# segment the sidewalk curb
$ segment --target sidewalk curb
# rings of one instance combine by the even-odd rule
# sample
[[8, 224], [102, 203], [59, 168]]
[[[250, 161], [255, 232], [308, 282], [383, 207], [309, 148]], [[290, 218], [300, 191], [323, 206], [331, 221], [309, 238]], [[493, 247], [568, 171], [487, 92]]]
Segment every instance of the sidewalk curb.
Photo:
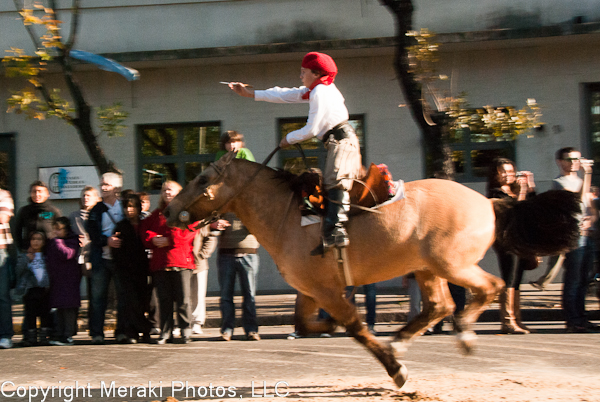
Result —
[[[561, 309], [530, 308], [521, 310], [523, 321], [528, 322], [541, 322], [564, 321], [563, 313]], [[294, 325], [294, 314], [293, 313], [276, 314], [261, 316], [259, 315], [258, 320], [259, 326], [273, 326]], [[376, 322], [402, 325], [406, 322], [407, 314], [403, 312], [385, 312], [376, 314]], [[488, 309], [482, 313], [477, 322], [484, 322], [488, 323], [499, 322], [499, 310], [495, 309]], [[206, 328], [219, 328], [221, 324], [221, 320], [218, 316], [214, 318], [207, 318], [203, 326]], [[116, 326], [116, 319], [106, 319], [104, 331], [113, 331]], [[78, 323], [79, 331], [88, 331], [88, 320], [79, 318]], [[596, 310], [588, 312], [588, 318], [593, 321], [600, 320], [600, 311]], [[21, 334], [21, 322], [14, 322], [13, 326], [16, 334]], [[236, 326], [242, 326], [242, 320], [238, 317], [236, 320]]]

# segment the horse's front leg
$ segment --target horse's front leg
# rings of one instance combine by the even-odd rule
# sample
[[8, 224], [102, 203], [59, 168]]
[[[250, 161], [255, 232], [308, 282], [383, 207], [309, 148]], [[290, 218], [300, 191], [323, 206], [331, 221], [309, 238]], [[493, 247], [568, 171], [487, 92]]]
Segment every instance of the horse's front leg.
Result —
[[397, 361], [394, 355], [393, 350], [389, 345], [385, 345], [378, 341], [375, 336], [368, 331], [367, 327], [363, 325], [355, 306], [348, 301], [343, 293], [338, 293], [331, 289], [324, 289], [315, 297], [324, 310], [328, 312], [337, 322], [345, 326], [348, 333], [367, 348], [382, 364], [390, 376], [398, 387], [402, 387], [408, 378], [408, 373], [406, 367]]
[[423, 307], [421, 313], [401, 328], [391, 343], [397, 357], [403, 356], [411, 342], [446, 316], [453, 312], [455, 306], [448, 289], [447, 281], [434, 275], [428, 270], [415, 271], [415, 277], [419, 285]]

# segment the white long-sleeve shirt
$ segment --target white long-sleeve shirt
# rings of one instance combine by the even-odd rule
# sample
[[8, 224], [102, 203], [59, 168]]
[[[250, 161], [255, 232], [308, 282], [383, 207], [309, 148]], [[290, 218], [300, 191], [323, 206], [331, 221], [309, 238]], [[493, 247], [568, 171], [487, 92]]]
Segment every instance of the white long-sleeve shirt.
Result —
[[286, 136], [286, 140], [291, 144], [298, 143], [316, 136], [318, 139], [322, 140], [325, 133], [332, 128], [341, 123], [349, 119], [348, 111], [345, 105], [345, 99], [334, 84], [327, 85], [319, 84], [311, 91], [309, 99], [302, 99], [302, 95], [309, 90], [304, 86], [297, 88], [284, 88], [276, 87], [265, 90], [255, 90], [255, 100], [260, 101], [265, 101], [273, 103], [309, 103], [309, 113], [307, 123], [303, 128], [291, 132]]

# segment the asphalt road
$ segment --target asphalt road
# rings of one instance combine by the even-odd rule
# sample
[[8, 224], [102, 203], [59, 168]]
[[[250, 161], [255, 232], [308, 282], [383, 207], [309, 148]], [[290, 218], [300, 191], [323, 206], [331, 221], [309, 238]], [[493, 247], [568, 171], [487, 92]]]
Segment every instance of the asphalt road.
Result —
[[[348, 396], [363, 383], [375, 383], [389, 389], [393, 384], [380, 364], [360, 345], [339, 331], [333, 338], [308, 338], [287, 340], [286, 336], [293, 328], [288, 326], [262, 327], [263, 340], [256, 342], [242, 340], [241, 332], [230, 342], [218, 341], [218, 329], [209, 329], [190, 344], [149, 345], [145, 344], [92, 346], [84, 332], [76, 338], [77, 346], [16, 348], [0, 351], [0, 401], [101, 401], [106, 402], [129, 401], [164, 401], [171, 395], [180, 400], [202, 400], [211, 397], [227, 400], [258, 398], [263, 395], [311, 400], [325, 391], [330, 384], [347, 384]], [[589, 380], [593, 384], [600, 384], [600, 334], [565, 334], [561, 323], [536, 323], [537, 332], [526, 336], [501, 336], [496, 334], [498, 324], [477, 324], [476, 329], [480, 335], [475, 355], [464, 357], [460, 354], [451, 335], [423, 336], [414, 343], [403, 360], [409, 369], [410, 381], [445, 375], [495, 373], [500, 376], [525, 372], [542, 378], [550, 374]], [[381, 339], [388, 340], [397, 326], [377, 325]], [[73, 388], [80, 387], [75, 398]], [[189, 388], [185, 391], [186, 380]]]

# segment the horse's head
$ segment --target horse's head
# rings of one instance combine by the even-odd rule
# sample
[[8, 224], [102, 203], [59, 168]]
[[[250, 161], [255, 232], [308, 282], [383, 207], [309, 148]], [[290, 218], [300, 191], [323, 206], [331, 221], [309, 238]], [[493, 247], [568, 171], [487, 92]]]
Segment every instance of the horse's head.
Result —
[[236, 156], [237, 152], [229, 152], [220, 159], [212, 164], [187, 185], [169, 204], [163, 213], [167, 220], [167, 224], [172, 227], [186, 228], [192, 223], [210, 218], [213, 213], [221, 213], [219, 209], [225, 205], [234, 192], [224, 184], [224, 178], [227, 167]]

